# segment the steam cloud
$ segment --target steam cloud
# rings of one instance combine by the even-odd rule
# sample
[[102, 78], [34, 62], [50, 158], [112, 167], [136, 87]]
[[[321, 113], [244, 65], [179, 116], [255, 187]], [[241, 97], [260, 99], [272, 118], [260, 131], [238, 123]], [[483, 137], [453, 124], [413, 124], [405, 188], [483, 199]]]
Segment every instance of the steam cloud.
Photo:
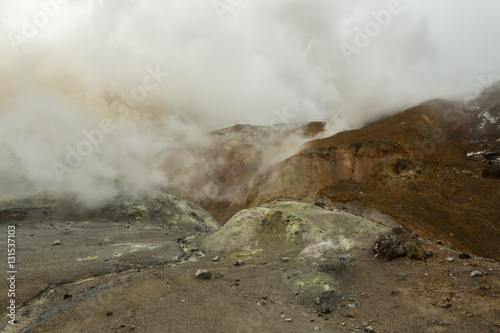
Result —
[[[315, 1], [281, 0], [264, 2], [252, 0], [178, 1], [64, 1], [60, 0], [20, 1], [0, 0], [0, 53], [2, 57], [0, 64], [0, 196], [22, 197], [45, 191], [74, 196], [87, 207], [98, 207], [122, 192], [136, 193], [156, 187], [190, 186], [195, 175], [217, 165], [206, 165], [201, 158], [210, 146], [209, 131], [240, 123], [267, 125], [279, 122], [329, 121], [329, 133], [355, 127], [431, 98], [463, 98], [477, 87], [477, 76], [498, 73], [500, 49], [496, 39], [500, 30], [496, 15], [500, 9], [500, 3], [493, 1], [346, 1]], [[357, 49], [347, 58], [343, 42]]]

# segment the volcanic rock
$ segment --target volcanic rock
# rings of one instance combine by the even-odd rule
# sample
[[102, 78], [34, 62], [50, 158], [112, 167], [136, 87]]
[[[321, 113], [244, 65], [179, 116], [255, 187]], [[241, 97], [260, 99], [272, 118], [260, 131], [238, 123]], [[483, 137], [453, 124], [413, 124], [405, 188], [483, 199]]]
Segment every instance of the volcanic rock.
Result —
[[199, 279], [210, 279], [212, 273], [205, 269], [201, 269], [196, 272], [195, 277]]
[[401, 227], [394, 227], [389, 230], [380, 236], [376, 241], [373, 249], [376, 257], [392, 260], [406, 255], [405, 247], [405, 243], [407, 238], [405, 232]]
[[467, 253], [461, 253], [460, 255], [459, 253], [459, 258], [462, 259], [469, 259], [470, 257], [471, 256]]
[[471, 277], [483, 276], [483, 273], [481, 271], [475, 270], [471, 272]]
[[417, 244], [414, 242], [409, 241], [411, 242], [406, 242], [404, 247], [406, 252], [407, 256], [413, 259], [422, 260], [420, 259], [425, 259], [427, 256], [426, 252]]

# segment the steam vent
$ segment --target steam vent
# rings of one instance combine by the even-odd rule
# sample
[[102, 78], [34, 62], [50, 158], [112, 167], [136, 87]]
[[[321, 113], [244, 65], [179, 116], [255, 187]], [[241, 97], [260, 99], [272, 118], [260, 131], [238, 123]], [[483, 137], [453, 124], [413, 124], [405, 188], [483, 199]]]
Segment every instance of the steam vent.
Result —
[[0, 315], [0, 331], [7, 333], [227, 333], [375, 332], [380, 333], [500, 333], [500, 62], [498, 1], [405, 1], [397, 0], [319, 1], [280, 0], [272, 1], [230, 0], [198, 1], [0, 0], [0, 223]]

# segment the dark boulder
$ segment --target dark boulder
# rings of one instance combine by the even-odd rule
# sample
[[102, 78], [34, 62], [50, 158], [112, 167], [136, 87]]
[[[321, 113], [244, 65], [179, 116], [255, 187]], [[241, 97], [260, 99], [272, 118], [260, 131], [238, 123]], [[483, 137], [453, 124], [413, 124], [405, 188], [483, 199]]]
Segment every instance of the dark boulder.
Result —
[[409, 258], [421, 260], [427, 257], [425, 250], [418, 244], [416, 239], [412, 238], [401, 226], [395, 226], [381, 235], [376, 241], [373, 250], [376, 257], [391, 260], [407, 255]]

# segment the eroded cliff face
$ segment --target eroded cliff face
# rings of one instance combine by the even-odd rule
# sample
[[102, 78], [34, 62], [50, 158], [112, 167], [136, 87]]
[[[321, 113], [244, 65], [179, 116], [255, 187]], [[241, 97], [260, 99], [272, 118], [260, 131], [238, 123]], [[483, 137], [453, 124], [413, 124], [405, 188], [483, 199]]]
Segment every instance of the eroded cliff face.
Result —
[[325, 124], [320, 122], [314, 122], [304, 125], [290, 124], [286, 125], [264, 126], [239, 125], [213, 132], [214, 143], [212, 149], [207, 155], [207, 162], [216, 166], [203, 176], [204, 178], [200, 183], [205, 184], [201, 189], [200, 193], [190, 193], [191, 196], [199, 200], [204, 208], [211, 212], [223, 224], [239, 211], [251, 206], [251, 198], [250, 194], [259, 189], [259, 175], [264, 174], [274, 165], [293, 155], [300, 150], [301, 145], [324, 131]]
[[[462, 103], [437, 100], [433, 100], [358, 130], [339, 133], [328, 138], [311, 141], [298, 153], [253, 175], [247, 195], [239, 199], [238, 209], [253, 207], [279, 199], [288, 199], [325, 202], [325, 204], [358, 201], [392, 216], [406, 227], [436, 241], [442, 240], [455, 247], [491, 258], [500, 259], [500, 174], [498, 166], [485, 158], [473, 159], [468, 153], [479, 149], [488, 143], [495, 148], [496, 132], [491, 130], [495, 124], [489, 123], [488, 133], [481, 132], [481, 142], [477, 141], [478, 134], [469, 130], [483, 121], [484, 109], [480, 107], [473, 109]], [[229, 209], [216, 216], [224, 223], [232, 216], [233, 210]], [[500, 97], [493, 106], [491, 98], [496, 94], [489, 93], [488, 109], [493, 111], [500, 102]], [[486, 107], [484, 96], [478, 99], [478, 105]], [[224, 207], [236, 208], [232, 202]], [[206, 206], [211, 211], [213, 204]]]

